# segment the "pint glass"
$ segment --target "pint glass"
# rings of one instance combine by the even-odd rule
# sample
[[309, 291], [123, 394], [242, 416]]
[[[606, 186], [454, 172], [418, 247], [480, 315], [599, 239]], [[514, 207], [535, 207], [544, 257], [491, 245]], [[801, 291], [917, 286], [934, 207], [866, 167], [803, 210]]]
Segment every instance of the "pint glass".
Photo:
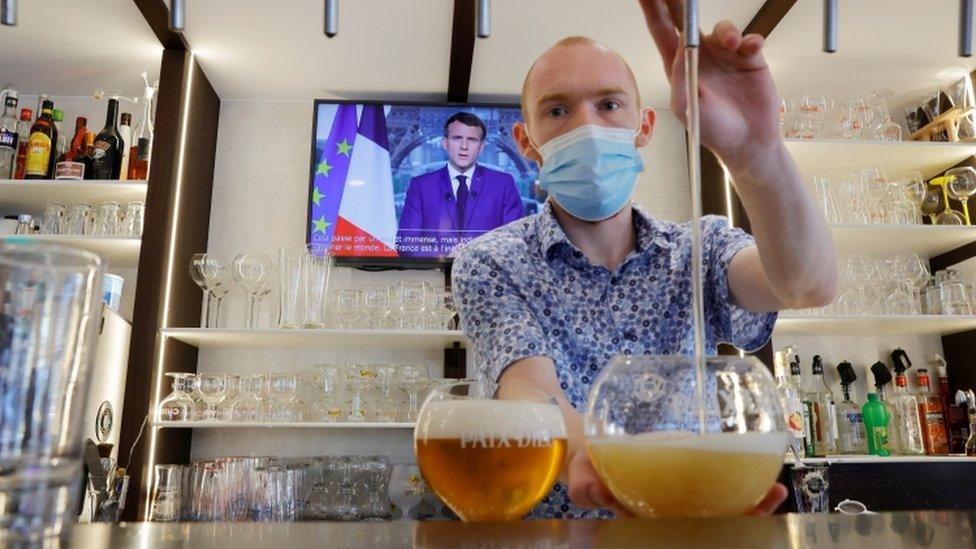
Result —
[[[676, 356], [616, 357], [597, 378], [591, 391], [584, 422], [588, 453], [599, 476], [622, 505], [640, 517], [687, 516], [718, 516], [742, 514], [756, 507], [773, 485], [781, 469], [788, 439], [784, 416], [770, 371], [754, 357], [714, 357], [705, 359], [701, 376], [696, 375], [696, 358]], [[699, 378], [704, 381], [701, 396], [695, 391]]]
[[430, 488], [464, 521], [517, 520], [534, 507], [548, 492], [561, 470], [567, 447], [566, 433], [559, 407], [552, 398], [533, 388], [516, 384], [499, 385], [479, 382], [464, 382], [435, 388], [420, 410], [415, 431], [415, 449], [420, 470]]

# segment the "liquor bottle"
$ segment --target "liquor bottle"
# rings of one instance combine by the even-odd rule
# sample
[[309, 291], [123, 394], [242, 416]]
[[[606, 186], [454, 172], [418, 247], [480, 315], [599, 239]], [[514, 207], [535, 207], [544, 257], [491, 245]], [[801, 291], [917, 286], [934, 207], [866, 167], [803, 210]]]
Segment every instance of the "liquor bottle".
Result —
[[908, 455], [925, 455], [925, 447], [921, 424], [922, 420], [919, 415], [919, 403], [915, 396], [909, 392], [905, 371], [911, 366], [911, 362], [904, 350], [897, 349], [891, 353], [891, 356], [896, 374], [894, 393], [892, 397], [892, 403], [898, 411], [898, 420], [897, 427], [901, 444], [901, 453]]
[[798, 393], [800, 401], [803, 424], [803, 444], [804, 452], [807, 457], [819, 456], [814, 437], [815, 426], [817, 420], [815, 411], [811, 403], [805, 400], [805, 393], [801, 367], [801, 360], [799, 355], [795, 354], [789, 364], [790, 375], [792, 383]]
[[85, 142], [84, 151], [77, 160], [83, 165], [84, 179], [88, 180], [95, 179], [94, 170], [94, 147], [95, 133], [88, 131], [85, 135]]
[[862, 412], [867, 435], [867, 444], [869, 455], [886, 456], [891, 455], [889, 448], [890, 442], [888, 438], [888, 426], [890, 419], [887, 407], [880, 401], [879, 396], [875, 393], [868, 393], [868, 400], [863, 407]]
[[0, 116], [0, 179], [12, 179], [15, 173], [19, 137], [17, 131], [18, 121], [16, 115], [16, 109], [18, 102], [18, 95], [16, 91], [10, 90], [4, 90], [0, 95], [4, 97], [4, 105], [3, 112]]
[[966, 456], [976, 456], [976, 394], [971, 390], [965, 391], [965, 400], [969, 423], [969, 435], [965, 447]]
[[949, 454], [948, 441], [942, 409], [942, 403], [940, 398], [932, 394], [927, 369], [919, 369], [916, 373], [917, 377], [919, 412], [926, 453], [930, 455], [945, 455]]
[[[36, 110], [32, 114], [37, 115], [33, 122], [35, 122], [42, 116], [43, 106], [44, 102], [49, 100], [49, 95], [41, 93], [38, 97], [38, 101]], [[52, 102], [52, 110], [53, 108], [53, 100]], [[53, 116], [53, 110], [52, 112], [52, 118]]]
[[[898, 416], [896, 408], [887, 400], [886, 395], [885, 385], [891, 382], [892, 378], [890, 372], [885, 364], [879, 361], [875, 363], [870, 367], [875, 380], [875, 387], [878, 400], [886, 409], [889, 422], [887, 425], [887, 451], [892, 455], [901, 453], [901, 442], [899, 430], [897, 426], [900, 420]], [[866, 429], [868, 428], [867, 418], [864, 418]], [[871, 435], [869, 431], [868, 435], [870, 443]]]
[[25, 179], [50, 179], [52, 175], [51, 170], [53, 166], [51, 160], [57, 141], [57, 131], [53, 123], [53, 102], [45, 100], [42, 106], [42, 112], [31, 127], [25, 163]]
[[860, 407], [853, 402], [850, 397], [850, 387], [857, 379], [852, 365], [846, 361], [838, 364], [837, 370], [840, 377], [844, 397], [844, 401], [837, 405], [838, 449], [841, 454], [864, 454], [868, 452], [865, 427]]
[[128, 179], [128, 173], [130, 157], [130, 149], [132, 146], [132, 137], [131, 114], [123, 112], [118, 130], [122, 140], [120, 149], [122, 154], [122, 160], [119, 177], [120, 181]]
[[837, 445], [838, 429], [835, 398], [824, 377], [824, 370], [822, 360], [819, 355], [815, 355], [812, 362], [813, 390], [807, 394], [807, 400], [812, 403], [816, 420], [814, 424], [815, 430], [813, 434], [818, 455], [825, 455], [837, 453]]
[[55, 177], [57, 160], [67, 148], [67, 140], [62, 125], [64, 115], [62, 110], [55, 108], [52, 112], [52, 117], [57, 137], [52, 143], [54, 147], [50, 161], [51, 166], [49, 171], [51, 179]]
[[148, 179], [148, 175], [150, 151], [150, 139], [143, 137], [139, 137], [136, 145], [130, 149], [128, 179], [133, 180], [144, 180]]
[[77, 117], [75, 131], [70, 146], [59, 158], [55, 171], [55, 179], [60, 179], [81, 180], [85, 178], [85, 165], [79, 160], [85, 151], [85, 140], [87, 119], [84, 117]]
[[791, 359], [792, 349], [787, 348], [774, 353], [774, 371], [777, 382], [777, 391], [783, 404], [787, 422], [787, 427], [791, 434], [790, 441], [790, 448], [797, 455], [804, 454], [804, 435], [802, 405], [799, 390], [793, 383], [791, 379], [787, 374], [787, 361]]
[[[132, 141], [129, 152], [129, 158], [130, 168], [128, 178], [134, 180], [147, 180], [151, 159], [151, 150], [153, 138], [152, 106], [155, 89], [146, 81], [146, 86], [144, 90], [142, 119], [132, 131]], [[132, 164], [139, 164], [135, 168], [131, 168]]]
[[113, 98], [108, 100], [105, 128], [96, 136], [94, 144], [93, 169], [93, 178], [100, 180], [119, 180], [122, 159], [121, 150], [122, 139], [116, 125], [118, 117], [118, 100]]
[[24, 179], [25, 175], [25, 165], [31, 125], [31, 121], [33, 114], [29, 108], [21, 108], [20, 119], [17, 126], [18, 140], [18, 147], [14, 175], [14, 179]]

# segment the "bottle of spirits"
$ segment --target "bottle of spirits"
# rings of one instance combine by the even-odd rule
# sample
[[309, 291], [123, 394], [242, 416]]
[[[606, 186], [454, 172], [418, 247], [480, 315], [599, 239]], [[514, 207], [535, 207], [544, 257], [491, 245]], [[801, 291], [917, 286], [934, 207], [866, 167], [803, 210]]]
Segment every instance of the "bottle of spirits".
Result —
[[57, 141], [57, 131], [53, 122], [53, 102], [45, 100], [42, 105], [42, 110], [41, 114], [34, 123], [30, 130], [25, 165], [25, 179], [51, 179], [52, 175], [51, 170], [53, 166], [51, 160]]
[[[870, 367], [875, 380], [875, 386], [877, 397], [884, 407], [886, 411], [889, 422], [887, 425], [887, 450], [892, 456], [901, 453], [901, 442], [899, 430], [897, 427], [900, 421], [896, 408], [887, 400], [885, 386], [892, 381], [890, 372], [885, 364], [879, 361], [875, 363]], [[867, 429], [867, 418], [864, 418], [865, 425]], [[871, 435], [869, 431], [869, 443]]]
[[875, 393], [868, 393], [868, 400], [863, 407], [862, 412], [867, 435], [867, 444], [869, 455], [886, 456], [891, 455], [889, 448], [890, 442], [888, 438], [888, 425], [890, 421], [887, 407], [880, 401], [879, 396]]
[[777, 390], [784, 407], [788, 429], [791, 433], [790, 442], [790, 448], [797, 455], [804, 454], [804, 434], [802, 405], [799, 390], [793, 383], [787, 371], [787, 361], [792, 360], [792, 348], [787, 348], [774, 353], [774, 371], [777, 382]]
[[950, 389], [946, 361], [941, 355], [935, 354], [929, 364], [934, 367], [937, 374], [939, 394], [942, 404], [943, 416], [950, 454], [964, 454], [965, 450], [967, 422], [965, 410], [955, 403], [955, 398]]
[[969, 428], [969, 432], [965, 448], [965, 454], [968, 456], [976, 456], [976, 394], [971, 390], [967, 390], [964, 394], [961, 404], [965, 405], [968, 414]]
[[806, 400], [811, 402], [815, 418], [813, 436], [818, 455], [828, 455], [837, 453], [837, 445], [838, 429], [835, 398], [824, 377], [824, 370], [822, 359], [819, 355], [815, 355], [812, 362], [813, 390], [807, 394]]
[[838, 449], [841, 454], [864, 454], [868, 453], [866, 434], [862, 416], [861, 408], [850, 399], [850, 387], [857, 379], [852, 365], [846, 361], [838, 364], [837, 370], [840, 377], [844, 398], [843, 402], [837, 405]]
[[896, 349], [891, 355], [896, 374], [894, 393], [892, 397], [892, 402], [898, 413], [898, 420], [897, 427], [901, 444], [901, 453], [907, 455], [925, 455], [925, 447], [921, 424], [922, 420], [919, 414], [919, 403], [915, 396], [909, 392], [905, 371], [911, 366], [911, 362], [903, 349]]
[[18, 140], [18, 147], [14, 175], [14, 179], [24, 179], [25, 175], [25, 166], [31, 125], [31, 120], [33, 116], [31, 109], [27, 108], [21, 108], [20, 119], [17, 126]]
[[945, 455], [949, 454], [948, 440], [946, 432], [941, 399], [933, 394], [931, 390], [927, 369], [920, 369], [916, 371], [917, 376], [919, 411], [926, 454], [932, 455]]
[[130, 149], [128, 179], [133, 180], [144, 180], [148, 179], [148, 175], [150, 151], [150, 139], [143, 137], [139, 137], [136, 145]]
[[84, 170], [85, 166], [80, 160], [85, 151], [85, 140], [87, 119], [84, 117], [77, 117], [75, 131], [70, 145], [66, 151], [59, 157], [55, 172], [55, 179], [81, 180], [85, 178]]
[[64, 115], [62, 110], [55, 108], [52, 113], [52, 118], [54, 122], [57, 138], [54, 143], [55, 145], [52, 156], [50, 159], [51, 164], [50, 169], [51, 178], [55, 177], [57, 160], [66, 149], [68, 145], [62, 125]]
[[[128, 179], [146, 180], [148, 176], [153, 136], [152, 109], [153, 98], [155, 94], [155, 89], [146, 82], [143, 100], [143, 111], [142, 118], [132, 132], [132, 138], [129, 151], [129, 159], [130, 167]], [[138, 164], [133, 169], [132, 164]]]
[[88, 131], [85, 135], [85, 142], [84, 151], [78, 160], [83, 165], [84, 179], [89, 180], [95, 179], [94, 168], [94, 149], [95, 133]]
[[93, 163], [94, 179], [103, 180], [118, 180], [120, 176], [122, 157], [121, 151], [122, 139], [117, 127], [118, 111], [118, 100], [113, 98], [108, 100], [108, 106], [105, 127], [95, 138]]
[[132, 140], [133, 130], [131, 124], [131, 113], [122, 112], [118, 130], [122, 140], [121, 150], [122, 152], [122, 161], [119, 180], [124, 180], [128, 179], [130, 149], [132, 146]]
[[815, 434], [815, 428], [817, 421], [816, 412], [813, 406], [812, 402], [806, 400], [806, 393], [802, 377], [801, 360], [799, 355], [794, 354], [793, 358], [789, 363], [790, 375], [792, 383], [798, 392], [800, 400], [803, 423], [803, 430], [804, 454], [808, 457], [821, 457], [826, 454], [821, 453], [816, 445]]
[[0, 95], [4, 97], [3, 113], [0, 117], [0, 179], [12, 179], [15, 172], [19, 138], [17, 131], [18, 121], [16, 115], [16, 109], [18, 102], [18, 95], [16, 91], [10, 90], [4, 90]]

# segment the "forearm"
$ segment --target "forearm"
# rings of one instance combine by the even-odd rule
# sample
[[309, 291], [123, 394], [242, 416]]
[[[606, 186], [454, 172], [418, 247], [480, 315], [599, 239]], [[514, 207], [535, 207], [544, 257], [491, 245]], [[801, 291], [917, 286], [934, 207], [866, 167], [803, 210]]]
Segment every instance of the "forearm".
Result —
[[782, 308], [805, 308], [825, 305], [833, 300], [837, 282], [837, 260], [832, 238], [823, 215], [817, 207], [799, 171], [782, 142], [776, 139], [772, 144], [762, 147], [755, 147], [749, 157], [734, 160], [728, 166], [738, 194], [748, 215], [752, 233], [756, 240], [760, 260], [771, 290]]

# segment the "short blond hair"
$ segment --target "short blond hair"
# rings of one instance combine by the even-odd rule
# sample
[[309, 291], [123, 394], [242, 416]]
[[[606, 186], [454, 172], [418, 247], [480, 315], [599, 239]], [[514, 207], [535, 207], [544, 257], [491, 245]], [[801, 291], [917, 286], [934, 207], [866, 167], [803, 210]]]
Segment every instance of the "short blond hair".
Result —
[[633, 86], [635, 95], [636, 103], [640, 106], [640, 95], [639, 90], [634, 72], [626, 61], [617, 51], [594, 39], [588, 37], [576, 35], [567, 37], [558, 41], [550, 47], [532, 63], [524, 78], [522, 86], [520, 102], [523, 120], [528, 121], [528, 114], [526, 102], [530, 78], [533, 71], [539, 61], [546, 53], [557, 48], [579, 46], [594, 46], [605, 49], [615, 55], [625, 67], [630, 80]]

